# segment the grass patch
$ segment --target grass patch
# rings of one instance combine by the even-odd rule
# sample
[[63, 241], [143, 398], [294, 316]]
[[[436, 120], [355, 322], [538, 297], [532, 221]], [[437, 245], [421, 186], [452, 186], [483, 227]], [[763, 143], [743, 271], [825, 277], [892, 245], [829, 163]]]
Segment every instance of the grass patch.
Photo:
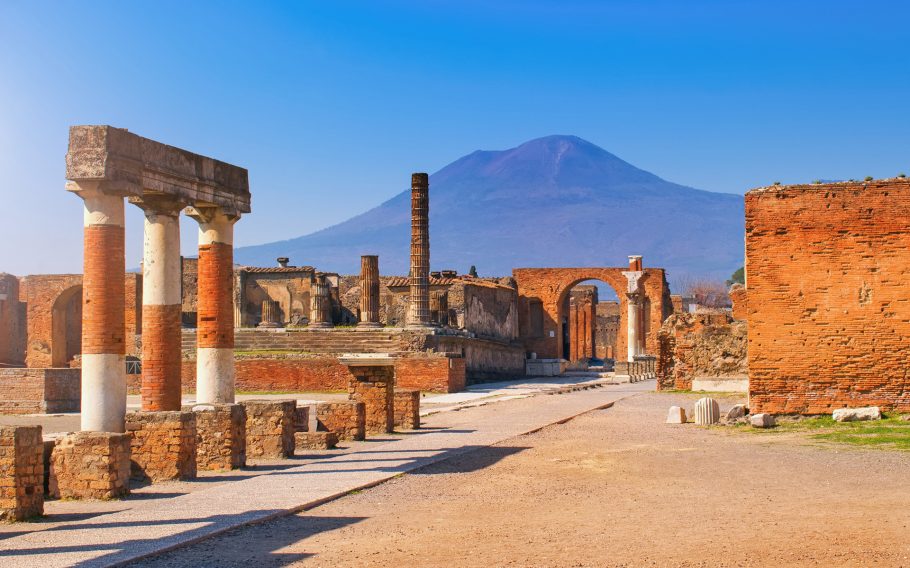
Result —
[[747, 424], [739, 424], [736, 428], [759, 434], [804, 433], [811, 439], [829, 443], [890, 450], [910, 451], [910, 421], [903, 420], [897, 415], [891, 415], [877, 421], [843, 422], [836, 422], [829, 416], [824, 416], [801, 419], [780, 418], [777, 427], [770, 429], [755, 429]]

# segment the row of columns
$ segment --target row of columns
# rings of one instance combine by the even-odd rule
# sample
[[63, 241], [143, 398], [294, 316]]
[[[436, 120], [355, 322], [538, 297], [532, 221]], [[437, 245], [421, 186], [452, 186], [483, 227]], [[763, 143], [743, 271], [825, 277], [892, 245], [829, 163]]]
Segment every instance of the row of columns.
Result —
[[[125, 253], [124, 194], [84, 181], [74, 190], [84, 202], [84, 257], [82, 355], [82, 398], [81, 429], [91, 431], [124, 432], [126, 408], [126, 351], [124, 293]], [[144, 196], [130, 199], [144, 210], [142, 338], [142, 409], [149, 411], [179, 410], [181, 406], [181, 270], [179, 216], [184, 204], [170, 197]], [[194, 206], [186, 212], [199, 223], [197, 356], [197, 400], [201, 403], [230, 403], [234, 400], [233, 229], [239, 215], [230, 214], [217, 207]]]

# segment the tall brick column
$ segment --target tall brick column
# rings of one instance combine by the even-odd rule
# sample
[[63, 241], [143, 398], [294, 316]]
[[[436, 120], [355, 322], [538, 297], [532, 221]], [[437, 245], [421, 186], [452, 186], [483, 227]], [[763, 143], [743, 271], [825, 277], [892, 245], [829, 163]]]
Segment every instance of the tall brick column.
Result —
[[110, 191], [102, 184], [88, 182], [81, 184], [69, 183], [68, 188], [84, 200], [84, 266], [83, 289], [81, 420], [81, 430], [124, 433], [126, 405], [125, 343], [125, 263], [124, 196], [118, 192]]
[[331, 286], [324, 274], [318, 274], [314, 283], [311, 304], [311, 315], [309, 327], [322, 328], [333, 328], [332, 319]]
[[380, 286], [378, 262], [378, 256], [372, 255], [363, 255], [361, 258], [361, 273], [360, 320], [357, 326], [364, 327], [380, 327], [379, 318], [380, 290]]
[[234, 339], [233, 276], [233, 225], [239, 219], [239, 215], [231, 214], [217, 207], [192, 207], [187, 210], [188, 215], [197, 220], [200, 226], [199, 235], [197, 321], [197, 400], [200, 404], [223, 403], [233, 403], [235, 398]]
[[181, 268], [179, 214], [184, 205], [173, 199], [163, 198], [130, 199], [145, 211], [142, 303], [142, 367], [141, 398], [143, 411], [175, 411], [181, 409], [181, 285]]
[[429, 190], [428, 175], [424, 173], [413, 173], [412, 178], [412, 191], [411, 195], [412, 217], [412, 227], [409, 280], [410, 294], [408, 316], [407, 322], [409, 326], [426, 327], [432, 325], [429, 307], [429, 279], [430, 257], [429, 228]]

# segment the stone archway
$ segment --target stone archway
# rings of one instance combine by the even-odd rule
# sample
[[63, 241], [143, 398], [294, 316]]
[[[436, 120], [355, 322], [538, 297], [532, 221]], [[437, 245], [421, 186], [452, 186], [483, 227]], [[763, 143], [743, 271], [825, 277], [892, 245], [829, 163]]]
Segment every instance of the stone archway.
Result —
[[[513, 270], [513, 275], [518, 287], [520, 315], [519, 324], [522, 339], [528, 352], [534, 352], [540, 358], [563, 358], [562, 331], [563, 304], [570, 290], [576, 285], [587, 280], [598, 280], [608, 285], [615, 291], [620, 303], [620, 330], [617, 340], [616, 350], [619, 358], [627, 349], [627, 339], [625, 331], [628, 325], [628, 279], [622, 274], [630, 269], [625, 267], [583, 267], [579, 268], [522, 268]], [[665, 271], [660, 268], [643, 268], [640, 283], [643, 290], [645, 306], [644, 328], [646, 353], [657, 353], [656, 333], [663, 321], [672, 311]]]

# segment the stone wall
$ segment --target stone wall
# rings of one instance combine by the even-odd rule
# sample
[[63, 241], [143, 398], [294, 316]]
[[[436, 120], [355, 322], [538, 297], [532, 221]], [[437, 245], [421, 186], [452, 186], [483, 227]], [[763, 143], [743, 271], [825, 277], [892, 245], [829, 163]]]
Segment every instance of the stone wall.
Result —
[[356, 401], [337, 401], [335, 402], [322, 402], [315, 405], [317, 424], [317, 430], [333, 432], [338, 435], [338, 440], [365, 440], [365, 424], [366, 418], [365, 403]]
[[597, 304], [595, 315], [595, 356], [600, 359], [612, 359], [617, 357], [616, 345], [619, 332], [620, 321], [619, 304], [617, 301], [602, 301]]
[[421, 394], [419, 390], [403, 389], [396, 388], [394, 392], [394, 414], [393, 422], [396, 430], [413, 430], [420, 428], [420, 402]]
[[864, 182], [768, 187], [746, 193], [746, 277], [748, 300], [750, 389], [751, 409], [755, 412], [820, 414], [841, 407], [876, 405], [888, 409], [910, 410], [910, 376], [907, 372], [908, 340], [910, 336], [910, 305], [907, 301], [907, 285], [910, 259], [910, 179], [902, 178]]
[[25, 306], [20, 300], [20, 291], [19, 280], [16, 276], [0, 272], [0, 367], [24, 365], [25, 359], [26, 328], [25, 323]]
[[296, 413], [296, 403], [292, 400], [285, 401], [245, 401], [241, 403], [245, 407], [246, 417], [246, 440], [247, 444], [246, 453], [248, 459], [281, 459], [293, 456], [295, 441], [294, 437]]
[[230, 470], [246, 466], [246, 417], [245, 408], [239, 404], [206, 404], [194, 406], [192, 410], [196, 417], [196, 460], [197, 470], [208, 471]]
[[20, 521], [43, 515], [44, 491], [44, 475], [42, 430], [40, 426], [0, 426], [0, 521]]
[[126, 431], [132, 434], [131, 447], [131, 476], [136, 480], [155, 482], [192, 479], [196, 477], [196, 441], [197, 436], [195, 416], [193, 412], [166, 411], [162, 412], [131, 412], [126, 414]]
[[747, 327], [745, 322], [735, 321], [726, 313], [700, 313], [694, 314], [680, 313], [671, 315], [664, 323], [658, 334], [659, 348], [657, 359], [658, 390], [691, 390], [693, 379], [702, 377], [723, 378], [744, 378], [748, 376], [747, 339]]
[[130, 458], [131, 435], [101, 432], [78, 432], [60, 437], [53, 448], [50, 460], [49, 494], [54, 497], [64, 499], [111, 499], [128, 495], [131, 463]]
[[17, 414], [78, 412], [80, 408], [80, 393], [81, 373], [80, 369], [52, 369], [0, 368], [0, 414]]

